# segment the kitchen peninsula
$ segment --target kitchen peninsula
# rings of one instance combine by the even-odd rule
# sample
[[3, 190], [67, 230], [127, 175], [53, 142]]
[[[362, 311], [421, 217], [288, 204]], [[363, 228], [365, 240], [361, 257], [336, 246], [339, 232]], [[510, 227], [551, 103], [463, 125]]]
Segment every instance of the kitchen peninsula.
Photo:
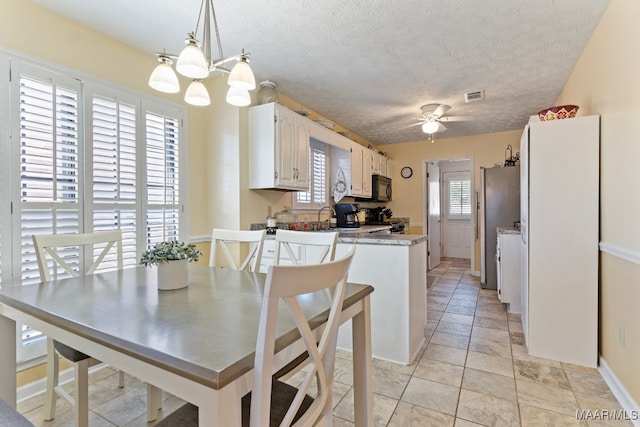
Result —
[[[425, 342], [424, 332], [426, 321], [426, 248], [427, 236], [406, 234], [387, 234], [389, 226], [366, 226], [355, 229], [341, 229], [336, 250], [336, 259], [344, 256], [351, 245], [356, 245], [356, 250], [349, 274], [349, 282], [373, 285], [375, 290], [371, 295], [371, 321], [372, 355], [377, 358], [408, 365], [415, 359]], [[351, 350], [351, 323], [347, 322], [341, 326], [338, 339], [338, 348]], [[272, 254], [275, 247], [274, 236], [267, 236], [263, 253], [262, 263], [265, 267], [272, 264]]]

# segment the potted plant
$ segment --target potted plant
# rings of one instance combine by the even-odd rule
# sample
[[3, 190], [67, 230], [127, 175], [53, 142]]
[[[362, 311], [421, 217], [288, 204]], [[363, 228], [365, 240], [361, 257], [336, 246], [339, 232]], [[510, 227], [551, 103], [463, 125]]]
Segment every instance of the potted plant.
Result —
[[192, 261], [197, 261], [201, 253], [194, 244], [187, 244], [183, 242], [173, 241], [164, 241], [157, 244], [143, 253], [140, 259], [140, 264], [150, 267], [154, 265], [158, 265], [158, 289], [163, 290], [170, 290], [182, 288], [188, 286], [188, 263]]

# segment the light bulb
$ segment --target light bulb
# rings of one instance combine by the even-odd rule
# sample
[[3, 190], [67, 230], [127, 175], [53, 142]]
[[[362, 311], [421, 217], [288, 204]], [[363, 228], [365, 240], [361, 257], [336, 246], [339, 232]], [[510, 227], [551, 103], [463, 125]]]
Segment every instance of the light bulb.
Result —
[[432, 134], [438, 131], [439, 127], [439, 125], [437, 121], [425, 121], [422, 125], [422, 130], [423, 132], [428, 134]]
[[181, 74], [187, 77], [199, 79], [206, 78], [209, 74], [209, 69], [208, 62], [199, 46], [198, 42], [191, 33], [186, 40], [187, 46], [183, 49], [178, 58], [176, 65], [176, 70]]
[[176, 93], [180, 91], [180, 87], [178, 79], [174, 71], [167, 60], [167, 59], [161, 57], [160, 59], [161, 63], [153, 70], [148, 82], [149, 86], [158, 91], [166, 93]]
[[256, 88], [255, 78], [251, 69], [251, 68], [244, 57], [239, 61], [238, 61], [232, 69], [228, 79], [229, 86], [236, 87], [247, 90], [252, 90]]
[[207, 90], [202, 82], [198, 80], [194, 80], [189, 86], [186, 90], [184, 100], [188, 103], [195, 106], [205, 106], [210, 105], [210, 98]]
[[226, 97], [226, 101], [230, 104], [236, 106], [248, 106], [251, 102], [251, 98], [249, 93], [247, 90], [234, 87], [229, 87]]

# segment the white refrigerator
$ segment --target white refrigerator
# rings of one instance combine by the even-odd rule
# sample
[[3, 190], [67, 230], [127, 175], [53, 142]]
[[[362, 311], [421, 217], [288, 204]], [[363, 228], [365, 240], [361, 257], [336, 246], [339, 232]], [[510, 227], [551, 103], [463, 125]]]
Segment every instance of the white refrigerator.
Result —
[[599, 115], [546, 122], [533, 122], [525, 128], [521, 141], [521, 311], [525, 340], [530, 355], [596, 368], [598, 359], [598, 276], [599, 212]]

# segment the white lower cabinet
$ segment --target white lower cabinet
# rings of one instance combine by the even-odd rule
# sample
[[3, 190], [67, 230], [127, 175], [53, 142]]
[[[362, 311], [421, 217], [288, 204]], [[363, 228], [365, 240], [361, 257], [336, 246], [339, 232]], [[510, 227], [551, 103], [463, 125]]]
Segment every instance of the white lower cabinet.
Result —
[[[276, 242], [275, 240], [264, 240], [263, 252], [261, 262], [260, 272], [265, 273], [267, 272], [269, 266], [274, 266]], [[291, 247], [297, 259], [304, 263], [305, 261], [305, 247], [301, 245], [290, 244]], [[280, 265], [292, 265], [293, 263], [289, 253], [286, 250], [282, 249], [280, 255]]]
[[520, 282], [521, 278], [520, 259], [520, 234], [512, 231], [508, 232], [502, 232], [498, 228], [497, 239], [496, 264], [497, 270], [497, 287], [498, 297], [502, 303], [507, 304], [508, 313], [521, 313], [521, 286]]
[[[371, 285], [375, 290], [371, 295], [371, 349], [373, 357], [397, 363], [409, 365], [419, 356], [425, 343], [426, 307], [426, 240], [410, 245], [355, 244], [356, 249], [349, 273], [348, 282]], [[352, 350], [352, 337], [351, 320], [339, 326], [338, 347], [345, 350]], [[352, 243], [338, 243], [336, 250], [336, 259], [344, 257]]]

